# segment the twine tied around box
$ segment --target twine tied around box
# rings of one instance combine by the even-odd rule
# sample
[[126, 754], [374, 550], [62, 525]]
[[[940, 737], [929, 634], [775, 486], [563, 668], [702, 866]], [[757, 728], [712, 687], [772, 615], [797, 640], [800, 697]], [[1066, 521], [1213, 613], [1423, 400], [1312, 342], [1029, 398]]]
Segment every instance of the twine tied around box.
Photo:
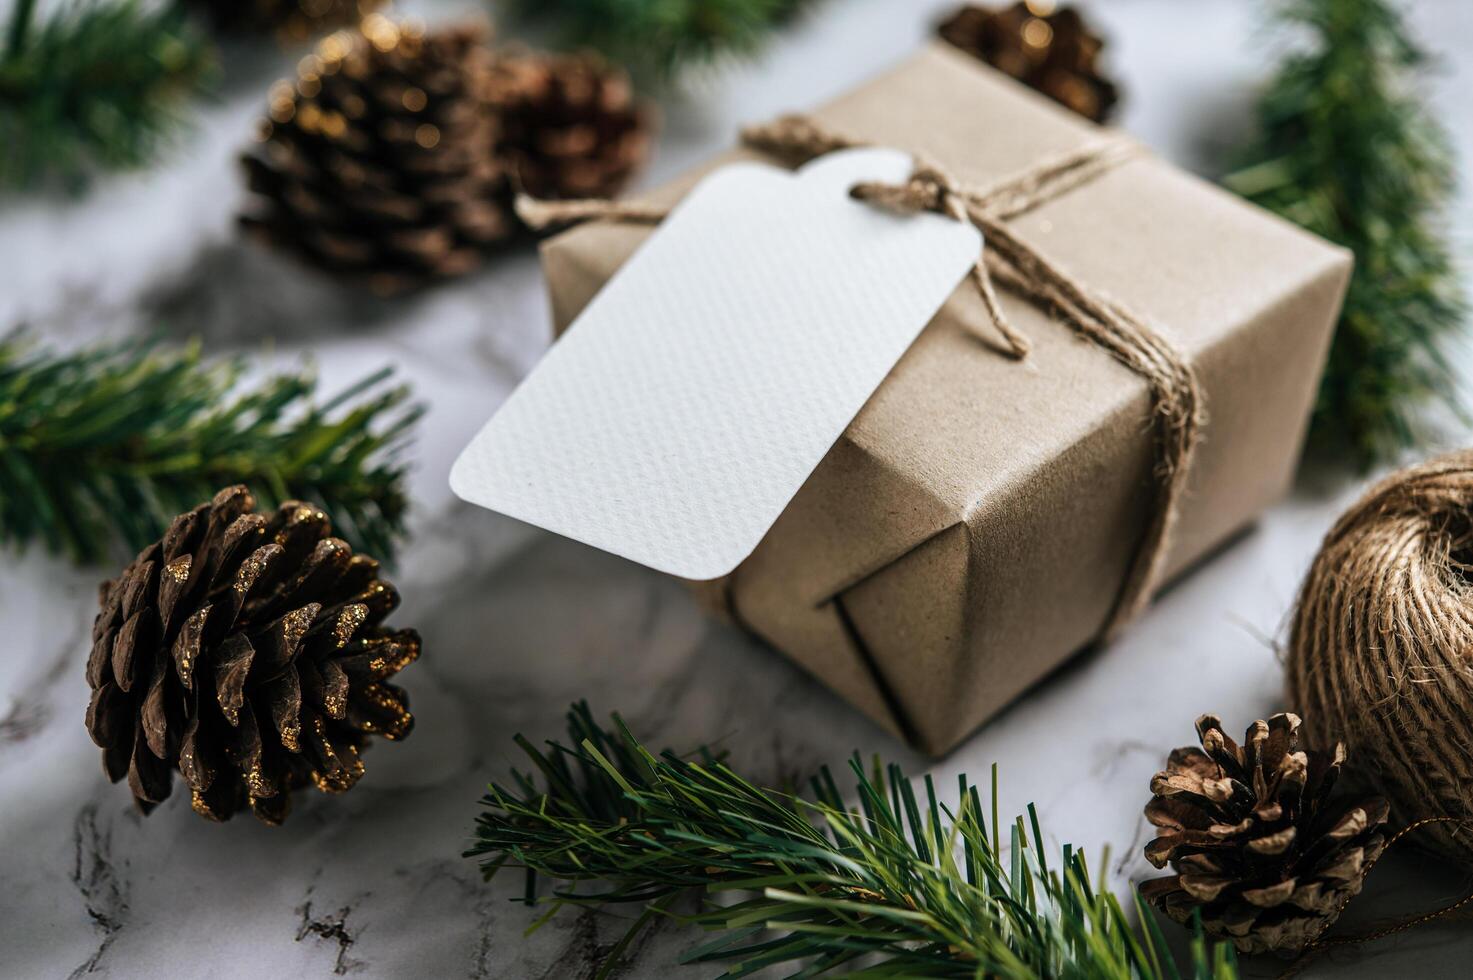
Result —
[[[897, 212], [935, 211], [975, 225], [984, 234], [985, 248], [970, 274], [1010, 357], [1023, 361], [1032, 347], [1028, 338], [1011, 324], [997, 299], [995, 280], [1044, 308], [1056, 312], [1074, 331], [1100, 347], [1148, 382], [1156, 447], [1157, 497], [1152, 515], [1103, 633], [1112, 638], [1145, 607], [1161, 578], [1204, 418], [1202, 387], [1186, 357], [1142, 318], [1071, 275], [1010, 231], [1009, 221], [1097, 178], [1138, 152], [1136, 145], [1118, 137], [1100, 140], [1042, 161], [1019, 174], [983, 188], [965, 187], [937, 164], [917, 156], [912, 174], [902, 183], [859, 182], [851, 190], [851, 196]], [[742, 143], [797, 165], [827, 153], [869, 144], [834, 132], [807, 116], [792, 115], [742, 130]], [[521, 196], [516, 203], [517, 214], [534, 229], [595, 219], [658, 223], [669, 209], [633, 202], [602, 200], [541, 201]]]

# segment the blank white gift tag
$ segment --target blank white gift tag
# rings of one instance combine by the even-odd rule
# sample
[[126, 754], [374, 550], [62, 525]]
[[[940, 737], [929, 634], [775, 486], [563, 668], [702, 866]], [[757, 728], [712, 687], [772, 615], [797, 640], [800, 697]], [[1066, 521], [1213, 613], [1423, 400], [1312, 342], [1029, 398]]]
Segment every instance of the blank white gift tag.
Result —
[[460, 498], [674, 575], [699, 581], [724, 576], [749, 555], [841, 434], [979, 256], [982, 236], [972, 225], [934, 214], [897, 215], [849, 198], [849, 187], [861, 180], [903, 181], [913, 168], [910, 156], [887, 148], [830, 153], [794, 173], [761, 164], [730, 164], [705, 178], [614, 276], [457, 459], [449, 479]]

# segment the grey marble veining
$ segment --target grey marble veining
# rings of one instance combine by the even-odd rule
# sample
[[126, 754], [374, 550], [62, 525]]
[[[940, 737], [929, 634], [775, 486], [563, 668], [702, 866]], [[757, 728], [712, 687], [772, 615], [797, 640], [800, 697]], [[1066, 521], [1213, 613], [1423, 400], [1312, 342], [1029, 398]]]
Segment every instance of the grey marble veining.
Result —
[[[945, 785], [1000, 761], [1005, 811], [1036, 801], [1054, 844], [1070, 841], [1097, 855], [1107, 846], [1117, 887], [1147, 876], [1140, 809], [1166, 749], [1189, 741], [1194, 715], [1214, 709], [1237, 727], [1280, 706], [1282, 681], [1274, 647], [1299, 580], [1324, 530], [1359, 487], [1343, 477], [1306, 478], [1292, 498], [1169, 592], [1122, 642], [1076, 659], [938, 764], [902, 748], [782, 658], [730, 629], [704, 620], [682, 588], [658, 575], [454, 502], [444, 483], [450, 460], [546, 347], [546, 303], [532, 252], [503, 255], [482, 273], [414, 301], [375, 306], [234, 239], [230, 228], [240, 194], [234, 163], [269, 80], [289, 70], [295, 54], [243, 49], [232, 51], [226, 87], [179, 152], [156, 171], [104, 180], [80, 201], [34, 198], [0, 205], [0, 324], [26, 321], [61, 344], [152, 328], [289, 362], [311, 351], [329, 389], [391, 361], [429, 403], [412, 479], [414, 537], [393, 577], [406, 599], [395, 620], [424, 632], [426, 657], [403, 675], [419, 723], [411, 739], [366, 753], [367, 777], [342, 798], [303, 794], [285, 827], [204, 823], [177, 797], [145, 820], [132, 809], [126, 788], [107, 784], [82, 723], [88, 693], [82, 673], [100, 569], [78, 570], [38, 552], [5, 554], [0, 573], [0, 975], [7, 977], [441, 976], [445, 977], [588, 977], [628, 924], [625, 914], [565, 913], [529, 937], [514, 875], [487, 886], [461, 857], [484, 782], [516, 760], [510, 735], [555, 736], [568, 702], [587, 696], [600, 711], [617, 710], [652, 743], [680, 748], [717, 740], [759, 780], [799, 779], [856, 751], [883, 753]], [[1130, 101], [1121, 125], [1165, 155], [1198, 170], [1243, 126], [1252, 84], [1264, 64], [1253, 5], [1235, 0], [1114, 0], [1090, 5], [1108, 31]], [[724, 145], [737, 124], [825, 98], [908, 53], [947, 4], [830, 0], [754, 65], [706, 79], [664, 110], [664, 131], [648, 180], [664, 178]], [[1466, 917], [1322, 960], [1307, 975], [1463, 977], [1473, 944]], [[1424, 0], [1412, 8], [1419, 31], [1449, 55], [1433, 93], [1466, 160], [1473, 161], [1473, 127], [1466, 96], [1473, 78], [1473, 11], [1457, 0]], [[1360, 922], [1432, 906], [1468, 883], [1412, 852], [1387, 861], [1350, 915]], [[622, 977], [702, 976], [671, 966], [692, 936], [664, 925], [638, 941]], [[475, 4], [425, 1], [403, 6], [437, 20]], [[1449, 219], [1465, 252], [1473, 226], [1466, 196]]]

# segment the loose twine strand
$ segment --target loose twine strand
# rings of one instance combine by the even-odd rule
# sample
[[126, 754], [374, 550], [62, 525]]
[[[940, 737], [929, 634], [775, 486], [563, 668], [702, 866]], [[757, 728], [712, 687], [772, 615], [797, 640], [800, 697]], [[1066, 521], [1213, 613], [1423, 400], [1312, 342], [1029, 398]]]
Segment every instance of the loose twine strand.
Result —
[[[986, 248], [969, 274], [1010, 357], [1023, 361], [1032, 349], [1031, 340], [1013, 325], [1000, 304], [994, 284], [999, 282], [1042, 307], [1058, 314], [1068, 325], [1149, 383], [1156, 450], [1157, 497], [1153, 514], [1124, 581], [1103, 635], [1115, 635], [1145, 607], [1161, 577], [1204, 419], [1202, 390], [1186, 357], [1141, 318], [1063, 270], [1014, 233], [1008, 221], [1097, 178], [1138, 152], [1134, 144], [1112, 137], [1045, 160], [1019, 174], [983, 188], [964, 187], [936, 163], [918, 158], [910, 178], [899, 184], [863, 182], [850, 189], [853, 197], [899, 212], [935, 211], [975, 225], [983, 232]], [[832, 151], [866, 145], [825, 128], [809, 117], [799, 115], [744, 129], [743, 143], [797, 165]], [[543, 201], [518, 198], [517, 214], [534, 229], [596, 218], [650, 223], [661, 220], [668, 210], [643, 204], [601, 200]]]
[[[1459, 899], [1441, 908], [1414, 916], [1368, 932], [1353, 935], [1323, 938], [1323, 934], [1357, 895], [1345, 895], [1332, 915], [1325, 919], [1314, 937], [1307, 945], [1299, 957], [1279, 976], [1278, 980], [1288, 980], [1297, 975], [1314, 959], [1328, 949], [1368, 943], [1389, 937], [1451, 915], [1473, 903], [1473, 890]], [[1389, 839], [1380, 853], [1363, 868], [1362, 877], [1366, 877], [1380, 860], [1391, 848], [1408, 835], [1426, 826], [1440, 824], [1456, 824], [1459, 831], [1471, 828], [1467, 822], [1455, 817], [1432, 817], [1416, 821], [1404, 827]]]

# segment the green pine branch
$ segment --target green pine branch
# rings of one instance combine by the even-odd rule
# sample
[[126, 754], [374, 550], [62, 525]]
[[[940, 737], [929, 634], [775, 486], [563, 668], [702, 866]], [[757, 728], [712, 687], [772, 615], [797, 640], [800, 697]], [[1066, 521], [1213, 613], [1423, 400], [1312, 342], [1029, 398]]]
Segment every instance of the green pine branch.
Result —
[[5, 50], [0, 59], [0, 185], [22, 187], [52, 180], [76, 187], [94, 170], [132, 168], [149, 162], [182, 125], [184, 102], [205, 90], [214, 73], [213, 53], [204, 39], [174, 6], [146, 7], [137, 0], [74, 0], [37, 25], [34, 0], [16, 0], [7, 29]]
[[666, 83], [690, 66], [755, 55], [774, 32], [798, 18], [814, 0], [515, 0], [513, 7], [522, 18], [547, 23], [564, 46], [592, 48], [640, 75], [650, 75]]
[[[976, 787], [960, 776], [958, 810], [939, 803], [929, 775], [921, 798], [896, 766], [850, 764], [857, 783], [857, 807], [847, 806], [827, 768], [812, 783], [811, 800], [759, 788], [705, 750], [692, 759], [650, 753], [615, 715], [613, 731], [603, 730], [581, 702], [569, 712], [569, 746], [552, 742], [545, 753], [520, 736], [516, 739], [537, 770], [490, 787], [468, 856], [482, 856], [487, 877], [510, 865], [528, 869], [526, 901], [535, 902], [537, 875], [564, 883], [550, 896], [544, 922], [563, 905], [600, 906], [628, 902], [644, 910], [604, 967], [608, 972], [637, 932], [658, 915], [670, 915], [720, 935], [684, 954], [686, 964], [719, 964], [733, 977], [780, 965], [810, 977], [843, 967], [861, 976], [1153, 980], [1179, 977], [1152, 914], [1136, 901], [1143, 928], [1134, 928], [1100, 874], [1093, 880], [1082, 853], [1065, 846], [1056, 865], [1047, 855], [1035, 809], [1009, 824], [999, 823], [995, 768], [989, 814]], [[1236, 978], [1236, 960], [1228, 945], [1208, 946], [1198, 930], [1187, 975], [1198, 980]], [[694, 913], [676, 912], [678, 898], [699, 891], [711, 897]]]
[[306, 499], [323, 507], [332, 518], [335, 533], [376, 557], [388, 559], [405, 520], [404, 467], [398, 460], [423, 409], [408, 403], [408, 388], [386, 386], [390, 368], [366, 377], [323, 404], [316, 401], [316, 378], [309, 372], [283, 373], [248, 386], [241, 384], [245, 358], [203, 362], [197, 345], [172, 350], [151, 342], [131, 341], [64, 353], [36, 348], [18, 333], [0, 339], [0, 542], [20, 546], [35, 542], [82, 563], [101, 560], [119, 538], [135, 551], [158, 539], [174, 516], [207, 500], [221, 487], [247, 483], [267, 507], [288, 499]]
[[1356, 267], [1316, 405], [1312, 437], [1320, 447], [1370, 465], [1418, 442], [1425, 428], [1423, 412], [1429, 402], [1440, 402], [1462, 415], [1456, 376], [1444, 353], [1448, 341], [1460, 335], [1468, 311], [1440, 220], [1452, 191], [1454, 169], [1447, 136], [1426, 109], [1420, 88], [1425, 57], [1411, 39], [1395, 6], [1385, 0], [1285, 0], [1276, 10], [1287, 30], [1306, 34], [1310, 42], [1287, 56], [1258, 104], [1259, 136], [1225, 183], [1236, 192], [1355, 252]]

